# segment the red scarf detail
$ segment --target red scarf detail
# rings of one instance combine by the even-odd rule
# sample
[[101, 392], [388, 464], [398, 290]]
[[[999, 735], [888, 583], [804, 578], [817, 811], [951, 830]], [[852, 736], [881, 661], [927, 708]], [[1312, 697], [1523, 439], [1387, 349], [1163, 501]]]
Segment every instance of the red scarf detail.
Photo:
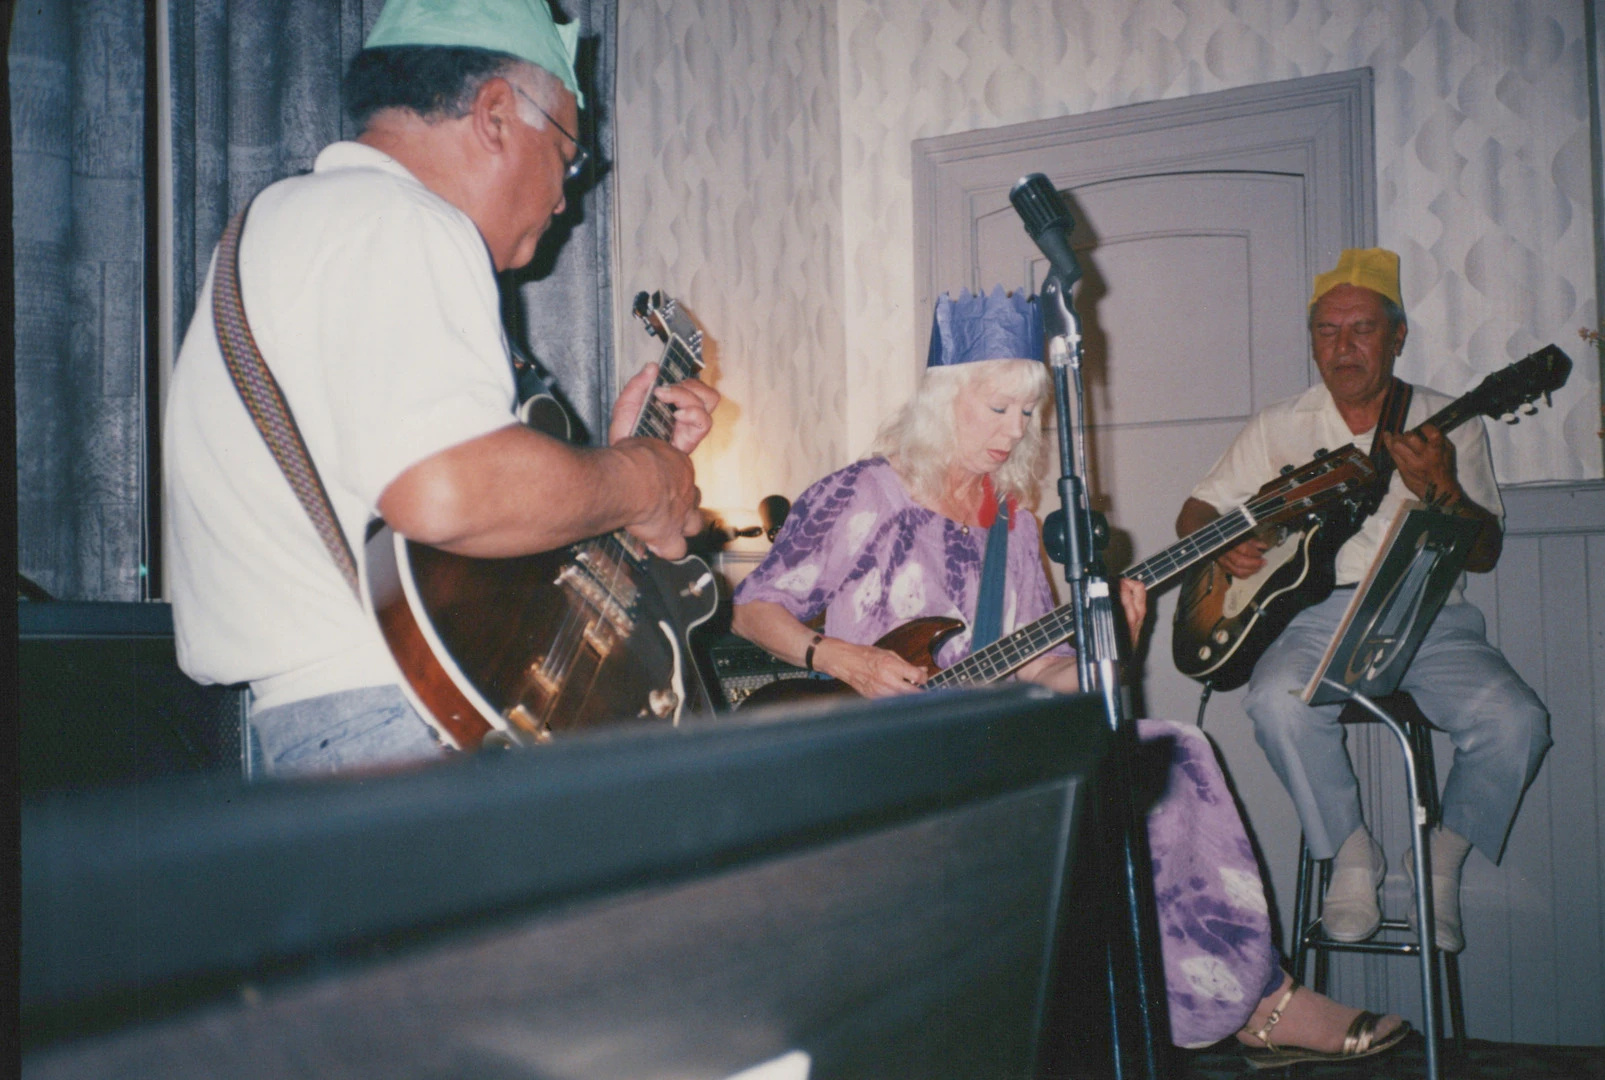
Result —
[[[978, 511], [978, 519], [981, 527], [990, 529], [996, 520], [999, 508], [999, 502], [989, 473], [983, 476], [982, 498]], [[1017, 499], [1012, 495], [1006, 499], [1007, 511], [1007, 526], [1010, 531], [1014, 528]]]

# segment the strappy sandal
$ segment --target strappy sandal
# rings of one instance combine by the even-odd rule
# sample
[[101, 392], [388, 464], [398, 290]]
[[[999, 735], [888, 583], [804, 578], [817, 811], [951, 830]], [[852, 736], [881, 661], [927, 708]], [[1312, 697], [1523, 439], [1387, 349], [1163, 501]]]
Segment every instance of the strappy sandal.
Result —
[[1353, 1060], [1385, 1052], [1402, 1041], [1411, 1028], [1407, 1021], [1378, 1040], [1375, 1029], [1384, 1016], [1363, 1010], [1348, 1027], [1341, 1050], [1334, 1052], [1324, 1052], [1311, 1049], [1278, 1047], [1271, 1040], [1272, 1029], [1279, 1023], [1284, 1010], [1301, 984], [1295, 980], [1274, 1006], [1263, 1025], [1248, 1035], [1264, 1044], [1264, 1049], [1243, 1049], [1243, 1057], [1256, 1069], [1282, 1068], [1303, 1062]]

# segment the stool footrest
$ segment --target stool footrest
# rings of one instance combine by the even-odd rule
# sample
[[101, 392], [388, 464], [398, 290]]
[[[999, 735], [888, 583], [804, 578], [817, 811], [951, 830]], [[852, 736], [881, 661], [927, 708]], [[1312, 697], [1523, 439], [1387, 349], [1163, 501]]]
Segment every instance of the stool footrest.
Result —
[[1344, 952], [1420, 956], [1421, 946], [1416, 942], [1388, 942], [1384, 941], [1340, 942], [1328, 939], [1310, 939], [1302, 947], [1329, 952]]

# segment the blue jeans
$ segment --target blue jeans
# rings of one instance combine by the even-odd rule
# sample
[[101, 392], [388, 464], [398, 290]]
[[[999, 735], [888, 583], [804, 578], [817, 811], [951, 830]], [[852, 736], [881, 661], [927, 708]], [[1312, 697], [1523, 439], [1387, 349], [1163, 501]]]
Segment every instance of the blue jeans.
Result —
[[399, 688], [389, 685], [363, 688], [307, 699], [250, 713], [250, 780], [336, 773], [357, 768], [403, 764], [442, 758], [445, 752], [430, 726], [414, 710]]

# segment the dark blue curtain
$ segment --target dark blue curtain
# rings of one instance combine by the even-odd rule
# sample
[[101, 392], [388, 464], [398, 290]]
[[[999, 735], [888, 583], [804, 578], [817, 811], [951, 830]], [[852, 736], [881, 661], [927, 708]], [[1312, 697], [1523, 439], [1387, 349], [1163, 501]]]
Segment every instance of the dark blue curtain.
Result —
[[174, 221], [174, 315], [180, 333], [188, 324], [215, 246], [230, 216], [271, 182], [310, 169], [320, 148], [349, 134], [340, 106], [339, 86], [345, 63], [356, 53], [383, 4], [377, 0], [169, 0]]
[[8, 49], [12, 145], [18, 566], [21, 573], [55, 596], [78, 599], [140, 599], [146, 513], [145, 214], [144, 90], [147, 76], [144, 6], [115, 1], [17, 5]]
[[[146, 22], [155, 6], [108, 0], [19, 6], [9, 47], [13, 151], [19, 570], [61, 599], [146, 599], [159, 575], [159, 489], [149, 339], [151, 277], [146, 238], [155, 163], [145, 149], [155, 35]], [[339, 78], [382, 8], [382, 0], [167, 0], [171, 95], [174, 327], [181, 341], [215, 245], [229, 216], [270, 182], [308, 169], [324, 144], [353, 135], [339, 107]], [[609, 208], [605, 168], [579, 191], [533, 267], [505, 281], [509, 328], [555, 376], [586, 427], [597, 432], [613, 397]], [[588, 109], [582, 125], [604, 160], [611, 157], [614, 36], [613, 0], [570, 0], [558, 16], [582, 23]]]

